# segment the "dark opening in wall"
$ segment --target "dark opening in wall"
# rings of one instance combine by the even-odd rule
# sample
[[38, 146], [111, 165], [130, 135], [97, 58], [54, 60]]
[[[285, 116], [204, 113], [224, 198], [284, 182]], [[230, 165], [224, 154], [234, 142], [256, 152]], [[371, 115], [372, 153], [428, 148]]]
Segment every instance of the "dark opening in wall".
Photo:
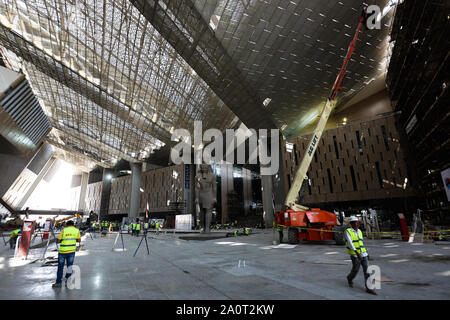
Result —
[[361, 141], [360, 132], [358, 131], [356, 131], [356, 140], [358, 145], [358, 149], [360, 154], [363, 154], [363, 151]]
[[357, 185], [356, 181], [355, 174], [353, 166], [350, 166], [350, 170], [352, 182], [354, 191], [357, 191]]
[[369, 138], [371, 136], [371, 132], [369, 127], [368, 129], [368, 134]]
[[330, 169], [327, 169], [328, 179], [329, 186], [330, 190], [330, 193], [333, 193], [333, 187], [332, 182]]
[[317, 163], [318, 162], [317, 158], [317, 154], [315, 151], [314, 156], [315, 163]]
[[384, 188], [383, 182], [380, 169], [379, 162], [376, 162], [375, 165], [376, 165], [376, 169], [379, 183], [380, 187], [380, 188]]
[[390, 150], [388, 141], [386, 129], [384, 125], [381, 126], [381, 127], [384, 141], [386, 149], [386, 151], [389, 151]]
[[291, 187], [291, 181], [289, 173], [287, 176], [288, 186], [289, 190]]
[[337, 142], [336, 136], [333, 136], [334, 148], [335, 148], [336, 158], [339, 159], [339, 154]]

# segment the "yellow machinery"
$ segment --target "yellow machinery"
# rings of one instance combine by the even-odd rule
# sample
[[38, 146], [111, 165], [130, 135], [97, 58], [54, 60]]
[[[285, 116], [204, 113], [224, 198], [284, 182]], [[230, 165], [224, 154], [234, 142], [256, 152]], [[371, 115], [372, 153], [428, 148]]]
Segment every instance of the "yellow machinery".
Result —
[[60, 226], [58, 225], [65, 221], [75, 218], [77, 218], [81, 220], [82, 218], [82, 216], [78, 214], [75, 214], [72, 216], [61, 219], [55, 221], [55, 227], [56, 227]]

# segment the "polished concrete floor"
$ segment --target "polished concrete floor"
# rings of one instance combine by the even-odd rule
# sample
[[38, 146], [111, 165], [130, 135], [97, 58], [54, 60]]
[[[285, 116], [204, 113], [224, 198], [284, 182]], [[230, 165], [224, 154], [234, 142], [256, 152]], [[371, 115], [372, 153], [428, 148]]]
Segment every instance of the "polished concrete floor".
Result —
[[[351, 264], [344, 247], [328, 243], [315, 244], [307, 243], [293, 246], [288, 244], [272, 245], [273, 235], [271, 229], [248, 236], [204, 241], [182, 241], [177, 234], [149, 234], [148, 243], [151, 252], [148, 256], [144, 242], [135, 258], [133, 255], [140, 239], [125, 235], [124, 240], [126, 250], [112, 249], [116, 235], [112, 234], [102, 239], [98, 234], [94, 240], [88, 236], [83, 239], [83, 250], [77, 253], [75, 261], [81, 272], [81, 288], [71, 290], [67, 288], [55, 289], [51, 286], [56, 276], [56, 266], [41, 260], [44, 248], [31, 250], [27, 261], [11, 259], [14, 251], [3, 245], [0, 251], [0, 299], [217, 299], [255, 299], [259, 300], [274, 299], [450, 299], [450, 245], [407, 243], [394, 240], [365, 240], [371, 256], [371, 264], [380, 266], [382, 279], [378, 297], [365, 293], [362, 272], [356, 277], [354, 289], [348, 287], [345, 276], [349, 272]], [[57, 257], [53, 243], [47, 252], [46, 257]], [[115, 248], [121, 248], [120, 237]]]

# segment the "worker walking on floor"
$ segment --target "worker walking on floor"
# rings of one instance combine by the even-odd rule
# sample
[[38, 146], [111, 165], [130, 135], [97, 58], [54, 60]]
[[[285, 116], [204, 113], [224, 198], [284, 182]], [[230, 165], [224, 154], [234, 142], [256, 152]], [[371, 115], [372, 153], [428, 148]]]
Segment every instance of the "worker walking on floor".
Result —
[[159, 232], [159, 223], [160, 222], [156, 221], [155, 226], [156, 233], [158, 236]]
[[279, 239], [280, 245], [283, 241], [284, 231], [282, 230], [284, 230], [282, 225], [278, 225], [277, 228], [278, 233], [279, 231]]
[[148, 221], [147, 223], [146, 221], [144, 224], [144, 235], [146, 235], [148, 231], [149, 225]]
[[72, 275], [72, 266], [74, 261], [76, 248], [76, 242], [81, 243], [81, 237], [80, 232], [74, 225], [74, 221], [69, 221], [66, 223], [67, 227], [62, 230], [57, 239], [57, 242], [59, 245], [57, 277], [56, 281], [52, 287], [57, 288], [62, 287], [62, 281], [64, 266], [67, 260], [67, 271], [65, 276], [66, 280]]
[[364, 274], [366, 291], [371, 294], [378, 295], [373, 289], [369, 289], [367, 285], [367, 281], [370, 276], [367, 271], [368, 267], [368, 255], [367, 250], [363, 242], [363, 236], [362, 232], [359, 228], [359, 221], [357, 217], [351, 216], [350, 223], [351, 227], [346, 229], [345, 233], [346, 241], [347, 253], [350, 254], [351, 259], [352, 263], [352, 267], [351, 271], [347, 277], [348, 285], [353, 289], [353, 280], [356, 276], [362, 264]]
[[135, 236], [136, 234], [136, 224], [134, 223], [131, 224], [132, 228], [132, 236]]
[[135, 228], [136, 236], [139, 236], [141, 227], [141, 225], [139, 221], [140, 220], [136, 220], [136, 226]]
[[19, 227], [18, 229], [16, 229], [11, 232], [9, 241], [10, 243], [10, 247], [11, 249], [15, 248], [16, 242], [18, 237], [21, 235], [22, 231]]

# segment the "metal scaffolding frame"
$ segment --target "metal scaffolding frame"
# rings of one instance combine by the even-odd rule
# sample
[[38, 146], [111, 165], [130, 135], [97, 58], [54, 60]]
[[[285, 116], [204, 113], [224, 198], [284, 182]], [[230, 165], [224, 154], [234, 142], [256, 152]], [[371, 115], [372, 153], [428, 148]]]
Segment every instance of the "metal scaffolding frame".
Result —
[[[170, 137], [174, 129], [185, 128], [192, 132], [194, 120], [203, 120], [203, 129], [214, 128], [222, 130], [234, 127], [239, 119], [249, 128], [280, 128], [286, 136], [295, 136], [304, 128], [314, 123], [345, 56], [347, 46], [362, 8], [362, 0], [326, 0], [122, 0], [0, 0], [0, 45], [14, 68], [25, 72], [53, 127], [47, 140], [74, 151], [73, 158], [80, 163], [86, 160], [84, 156], [106, 167], [113, 165], [120, 158], [130, 161], [143, 161], [162, 146], [171, 144]], [[392, 17], [392, 12], [383, 21], [382, 30], [363, 31], [343, 85], [344, 94], [338, 104], [337, 110], [367, 84], [385, 73], [389, 28]], [[383, 8], [389, 0], [373, 0]]]

